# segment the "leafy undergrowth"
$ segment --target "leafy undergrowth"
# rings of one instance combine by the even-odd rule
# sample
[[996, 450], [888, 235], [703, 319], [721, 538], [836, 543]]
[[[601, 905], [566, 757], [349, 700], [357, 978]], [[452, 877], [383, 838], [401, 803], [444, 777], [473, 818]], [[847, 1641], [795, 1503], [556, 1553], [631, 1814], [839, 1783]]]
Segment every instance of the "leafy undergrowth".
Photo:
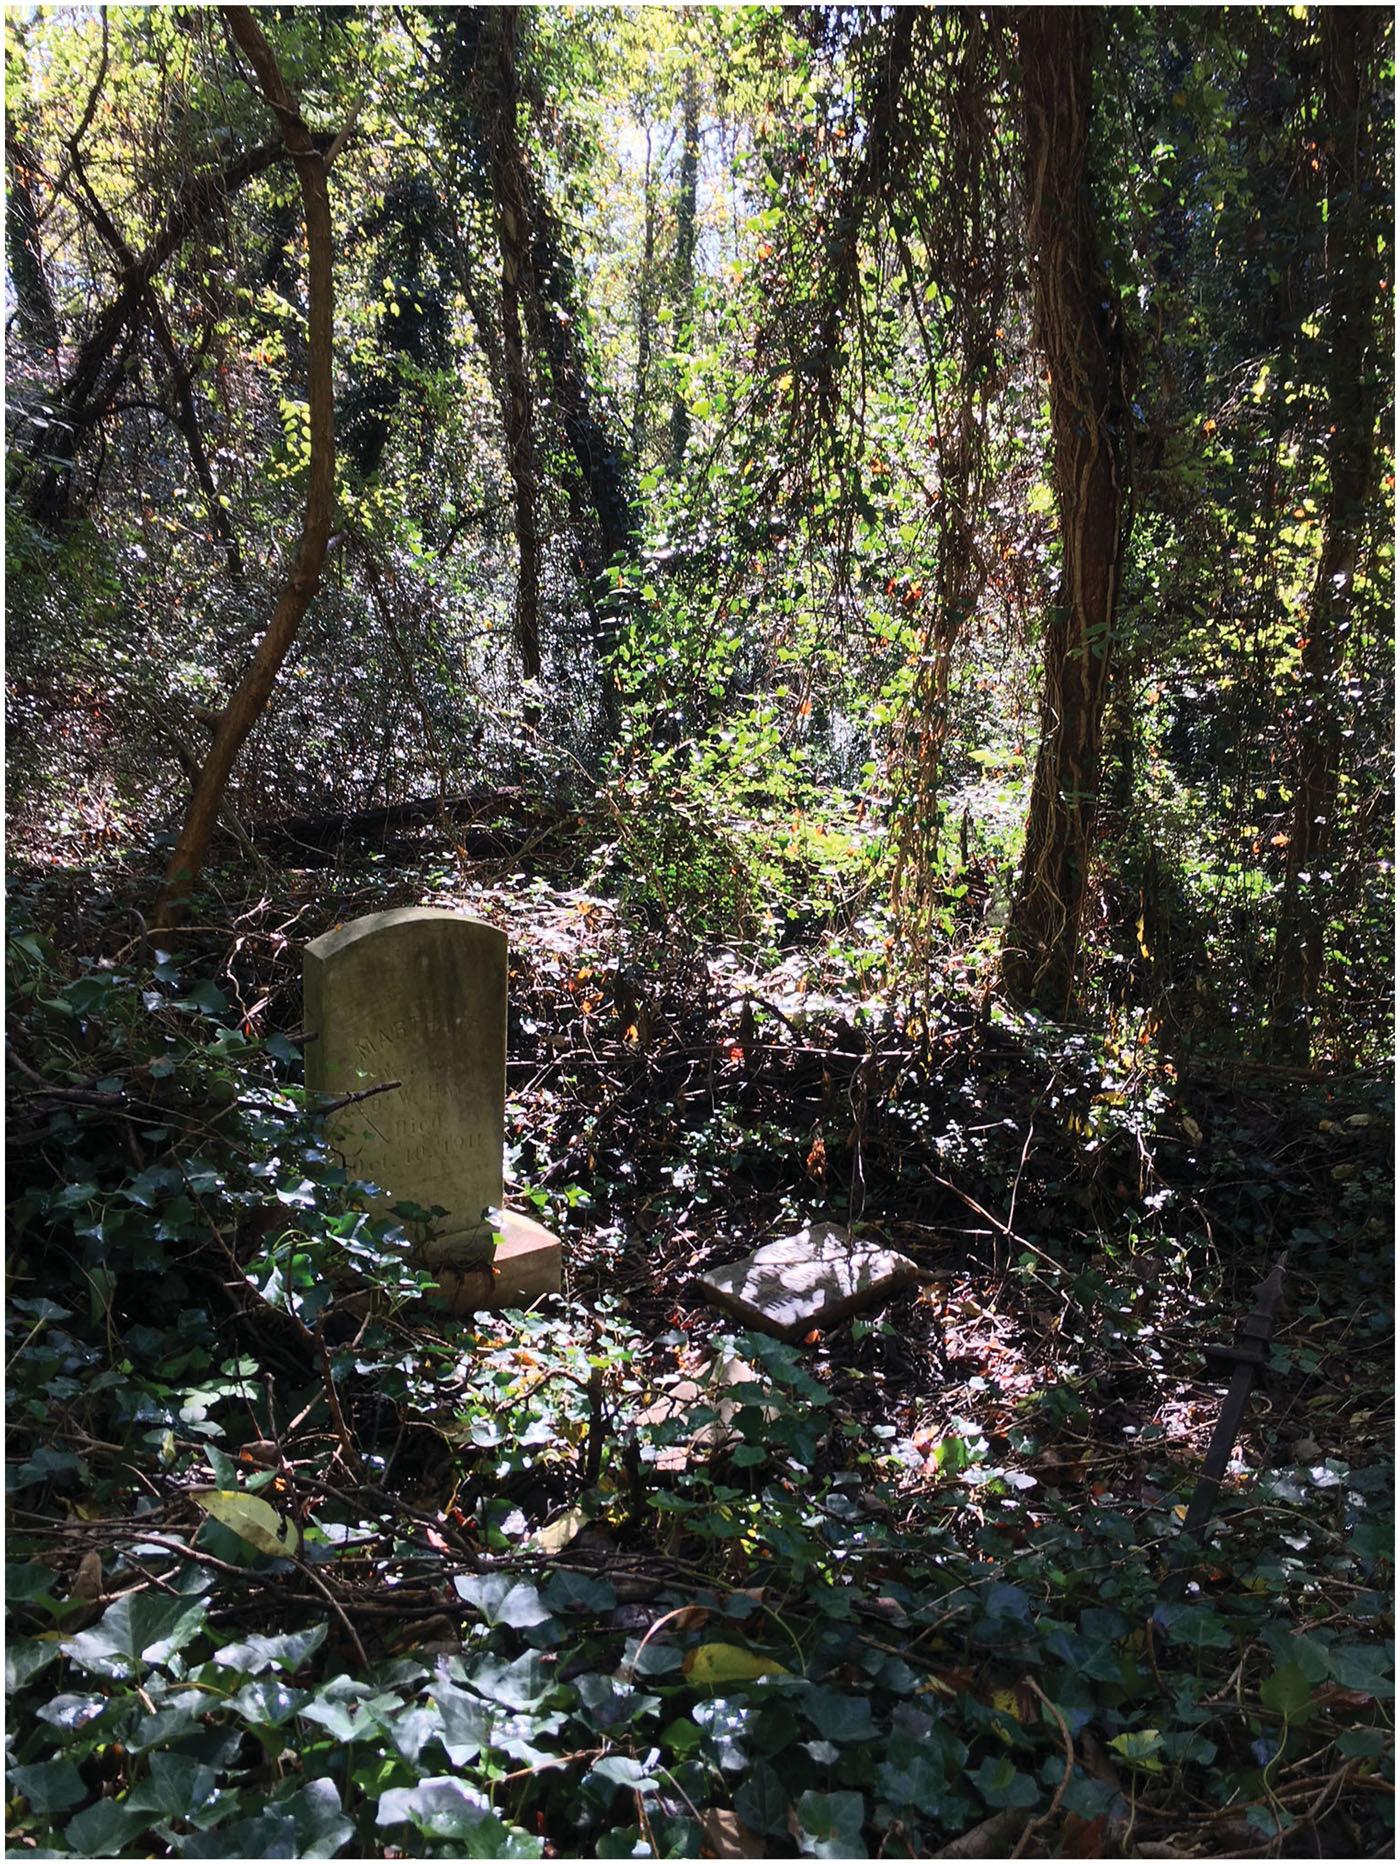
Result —
[[[509, 882], [460, 901], [509, 925], [514, 954], [510, 1137], [515, 1189], [567, 1237], [570, 1286], [535, 1312], [451, 1320], [329, 1152], [300, 1092], [296, 949], [332, 921], [409, 896], [457, 900], [453, 875], [399, 875], [246, 903], [229, 938], [190, 937], [190, 959], [59, 962], [51, 897], [22, 890], [8, 951], [11, 1000], [7, 1739], [10, 1848], [39, 1855], [924, 1856], [963, 1837], [967, 1855], [1384, 1855], [1391, 1845], [1390, 1378], [1388, 1112], [1369, 1081], [1314, 1082], [1167, 1059], [1126, 1024], [1105, 1040], [1011, 1024], [990, 1002], [953, 996], [913, 1027], [883, 1001], [869, 933], [743, 967], [731, 956], [648, 946], [589, 894]], [[695, 1275], [805, 1217], [854, 1220], [912, 1255], [926, 1279], [892, 1307], [795, 1347], [730, 1331], [696, 1298]], [[1288, 1295], [1258, 1399], [1204, 1548], [1183, 1546], [1179, 1519], [1219, 1404], [1199, 1348], [1228, 1337], [1269, 1259], [1288, 1256]]]

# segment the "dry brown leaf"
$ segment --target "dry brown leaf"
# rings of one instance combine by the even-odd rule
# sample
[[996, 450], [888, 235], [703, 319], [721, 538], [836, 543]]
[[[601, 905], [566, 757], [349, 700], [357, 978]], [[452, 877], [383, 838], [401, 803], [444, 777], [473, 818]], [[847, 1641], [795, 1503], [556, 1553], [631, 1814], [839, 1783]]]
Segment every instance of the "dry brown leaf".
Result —
[[702, 1856], [712, 1858], [762, 1858], [767, 1855], [763, 1839], [745, 1826], [733, 1811], [708, 1808], [701, 1813]]

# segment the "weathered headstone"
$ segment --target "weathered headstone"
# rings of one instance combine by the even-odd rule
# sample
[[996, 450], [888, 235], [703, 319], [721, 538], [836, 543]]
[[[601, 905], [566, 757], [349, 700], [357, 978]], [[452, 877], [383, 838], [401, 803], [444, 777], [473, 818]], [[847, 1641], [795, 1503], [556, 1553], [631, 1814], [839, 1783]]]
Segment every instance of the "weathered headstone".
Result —
[[[452, 911], [408, 907], [361, 917], [308, 944], [304, 956], [307, 1087], [338, 1098], [393, 1080], [399, 1087], [347, 1106], [332, 1116], [331, 1133], [353, 1173], [381, 1187], [387, 1207], [405, 1201], [447, 1212], [420, 1241], [423, 1261], [435, 1271], [454, 1310], [521, 1304], [560, 1287], [560, 1249], [557, 1239], [530, 1218], [502, 1211], [508, 941], [500, 929]], [[491, 1255], [492, 1231], [501, 1239]]]
[[812, 1328], [826, 1329], [864, 1308], [881, 1303], [919, 1276], [918, 1268], [908, 1257], [851, 1236], [850, 1232], [836, 1225], [816, 1224], [780, 1241], [767, 1244], [737, 1262], [709, 1271], [700, 1280], [706, 1299], [748, 1325], [789, 1341], [801, 1340]]

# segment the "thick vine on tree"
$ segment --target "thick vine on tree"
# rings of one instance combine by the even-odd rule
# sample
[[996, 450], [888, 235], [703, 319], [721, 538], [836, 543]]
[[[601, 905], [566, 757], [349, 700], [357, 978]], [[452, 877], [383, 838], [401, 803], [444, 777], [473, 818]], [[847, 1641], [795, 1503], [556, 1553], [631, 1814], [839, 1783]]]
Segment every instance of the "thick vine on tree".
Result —
[[1327, 8], [1320, 17], [1323, 52], [1321, 178], [1327, 201], [1325, 266], [1329, 307], [1324, 330], [1328, 485], [1323, 541], [1306, 623], [1293, 757], [1293, 806], [1276, 949], [1273, 1012], [1274, 1045], [1279, 1052], [1307, 1061], [1313, 1014], [1323, 977], [1331, 872], [1338, 850], [1334, 847], [1345, 708], [1342, 668], [1367, 509], [1375, 475], [1375, 398], [1376, 305], [1382, 294], [1377, 228], [1380, 188], [1377, 132], [1370, 112], [1375, 60], [1387, 15], [1372, 7]]
[[166, 930], [178, 925], [186, 913], [191, 890], [202, 868], [235, 758], [267, 703], [282, 664], [319, 585], [329, 539], [334, 503], [335, 475], [333, 380], [333, 241], [328, 182], [333, 147], [325, 154], [316, 146], [252, 10], [231, 6], [225, 13], [232, 35], [253, 67], [261, 90], [280, 125], [285, 145], [296, 166], [305, 211], [308, 257], [308, 303], [307, 388], [310, 436], [309, 479], [298, 550], [281, 595], [251, 663], [215, 725], [209, 750], [196, 778], [177, 844], [168, 865], [151, 930]]
[[1030, 8], [1020, 17], [1019, 30], [1029, 252], [1036, 340], [1048, 366], [1054, 476], [1062, 556], [1059, 585], [1046, 623], [1040, 745], [1033, 778], [1021, 871], [1005, 939], [1002, 973], [1009, 996], [1052, 1016], [1064, 1016], [1072, 1000], [1098, 799], [1104, 703], [1109, 689], [1116, 605], [1127, 540], [1127, 457], [1122, 342], [1100, 256], [1088, 160], [1093, 76], [1094, 15], [1087, 8]]
[[515, 13], [510, 7], [495, 8], [497, 70], [496, 113], [489, 138], [501, 272], [501, 321], [504, 370], [504, 417], [508, 467], [515, 495], [516, 536], [519, 560], [515, 622], [516, 639], [526, 681], [538, 681], [542, 666], [539, 618], [540, 546], [534, 436], [534, 416], [522, 318], [522, 301], [528, 289], [527, 276], [530, 265], [530, 220], [518, 123], [519, 93], [515, 59]]

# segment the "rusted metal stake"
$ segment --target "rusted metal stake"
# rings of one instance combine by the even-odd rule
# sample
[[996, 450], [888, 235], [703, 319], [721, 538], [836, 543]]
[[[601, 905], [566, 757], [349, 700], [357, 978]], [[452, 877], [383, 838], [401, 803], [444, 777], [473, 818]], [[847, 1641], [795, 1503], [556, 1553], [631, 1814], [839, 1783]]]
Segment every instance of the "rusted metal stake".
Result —
[[1180, 1533], [1195, 1537], [1211, 1516], [1237, 1438], [1244, 1420], [1257, 1373], [1266, 1357], [1283, 1284], [1284, 1262], [1281, 1257], [1255, 1291], [1253, 1311], [1241, 1322], [1233, 1345], [1205, 1348], [1208, 1361], [1232, 1367], [1229, 1385], [1198, 1482], [1185, 1516]]

